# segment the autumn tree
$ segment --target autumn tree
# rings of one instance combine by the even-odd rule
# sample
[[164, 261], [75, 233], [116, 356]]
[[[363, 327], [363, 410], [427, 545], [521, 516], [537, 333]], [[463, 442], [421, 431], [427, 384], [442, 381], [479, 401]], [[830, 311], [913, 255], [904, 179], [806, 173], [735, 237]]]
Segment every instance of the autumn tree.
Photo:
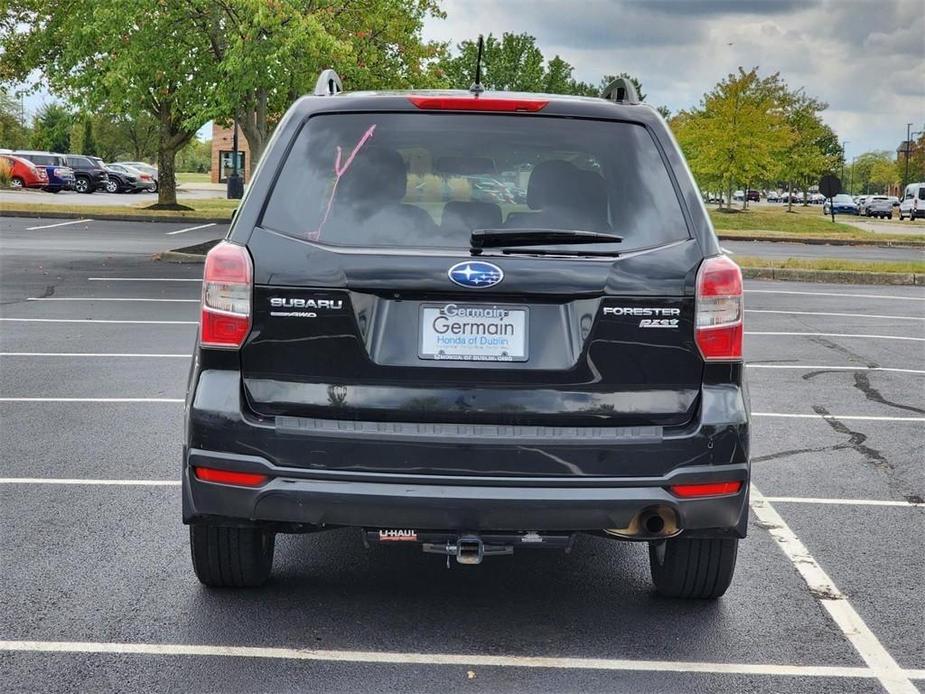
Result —
[[849, 167], [847, 173], [853, 190], [848, 192], [857, 191], [864, 194], [873, 192], [878, 193], [886, 192], [891, 185], [896, 183], [901, 178], [891, 151], [870, 151], [858, 155]]
[[775, 86], [779, 79], [777, 75], [761, 78], [756, 67], [747, 72], [740, 67], [737, 73], [730, 74], [703, 97], [698, 107], [678, 114], [672, 122], [676, 136], [699, 183], [714, 185], [727, 192], [727, 201], [731, 202], [735, 185], [747, 185], [770, 178], [779, 166], [781, 152], [790, 144], [792, 136], [782, 106], [775, 96], [779, 93]]

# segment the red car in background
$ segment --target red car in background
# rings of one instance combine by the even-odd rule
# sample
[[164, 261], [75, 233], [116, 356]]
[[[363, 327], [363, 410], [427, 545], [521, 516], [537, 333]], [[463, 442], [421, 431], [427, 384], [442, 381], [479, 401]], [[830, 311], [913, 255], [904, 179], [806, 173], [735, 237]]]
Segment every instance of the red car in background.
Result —
[[20, 157], [9, 155], [0, 155], [0, 163], [10, 168], [11, 183], [11, 187], [16, 188], [42, 188], [48, 185], [48, 177], [45, 167], [38, 167], [29, 161]]

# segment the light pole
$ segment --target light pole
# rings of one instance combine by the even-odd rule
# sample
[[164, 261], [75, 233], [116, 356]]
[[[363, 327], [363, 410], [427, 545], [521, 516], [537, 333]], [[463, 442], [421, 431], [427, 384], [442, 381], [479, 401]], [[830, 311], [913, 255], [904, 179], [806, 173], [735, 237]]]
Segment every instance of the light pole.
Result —
[[908, 183], [909, 165], [909, 159], [911, 144], [911, 129], [912, 123], [907, 123], [907, 134], [905, 142], [905, 167], [902, 186], [902, 191], [904, 195], [905, 188]]
[[849, 141], [845, 140], [842, 143], [841, 167], [840, 178], [844, 179], [844, 170], [846, 162], [846, 147]]

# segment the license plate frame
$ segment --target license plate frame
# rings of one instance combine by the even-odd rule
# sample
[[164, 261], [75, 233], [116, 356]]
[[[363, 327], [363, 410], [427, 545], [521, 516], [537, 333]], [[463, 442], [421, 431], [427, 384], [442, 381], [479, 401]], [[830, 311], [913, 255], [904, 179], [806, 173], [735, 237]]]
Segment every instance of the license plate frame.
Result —
[[[423, 360], [435, 361], [508, 363], [513, 362], [525, 362], [529, 360], [529, 307], [523, 305], [493, 304], [470, 302], [421, 303], [417, 328], [418, 334], [418, 357]], [[520, 328], [522, 339], [513, 344], [514, 349], [506, 350], [500, 345], [487, 344], [481, 345], [471, 343], [455, 345], [446, 345], [445, 350], [436, 349], [435, 339], [428, 339], [427, 330], [429, 320], [432, 331], [431, 338], [439, 334], [434, 326], [434, 321], [439, 317], [466, 325], [488, 320], [488, 324], [513, 326], [513, 337], [517, 337], [516, 330]], [[459, 315], [460, 310], [464, 311], [471, 310], [507, 312], [497, 316], [485, 315], [481, 316]], [[457, 335], [453, 337], [479, 340], [479, 338], [496, 339], [504, 339], [504, 335], [476, 335]], [[469, 347], [477, 351], [467, 353], [460, 351], [459, 347]], [[504, 324], [506, 318], [514, 319]]]

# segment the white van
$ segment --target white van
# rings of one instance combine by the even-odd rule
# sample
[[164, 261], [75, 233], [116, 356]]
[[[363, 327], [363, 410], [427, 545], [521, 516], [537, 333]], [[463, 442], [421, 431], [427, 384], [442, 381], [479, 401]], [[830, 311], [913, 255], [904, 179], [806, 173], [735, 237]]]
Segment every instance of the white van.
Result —
[[903, 197], [900, 203], [899, 212], [899, 217], [901, 221], [907, 217], [911, 220], [919, 218], [925, 218], [925, 182], [919, 182], [917, 183], [912, 183], [906, 186]]

